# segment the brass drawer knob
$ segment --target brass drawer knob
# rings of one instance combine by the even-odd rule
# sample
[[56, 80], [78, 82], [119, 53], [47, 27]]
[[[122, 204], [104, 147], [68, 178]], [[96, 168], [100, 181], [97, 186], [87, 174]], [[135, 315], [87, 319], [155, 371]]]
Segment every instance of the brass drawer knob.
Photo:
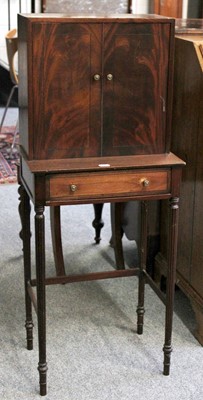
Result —
[[111, 74], [107, 74], [107, 79], [108, 81], [112, 81], [113, 79], [113, 75]]
[[144, 179], [141, 179], [141, 183], [143, 186], [144, 187], [148, 187], [150, 185], [150, 181], [146, 178], [142, 178]]
[[73, 184], [70, 185], [70, 189], [73, 193], [74, 192], [77, 190], [77, 185]]
[[99, 74], [95, 74], [93, 77], [93, 78], [95, 81], [99, 81], [101, 77], [100, 76]]

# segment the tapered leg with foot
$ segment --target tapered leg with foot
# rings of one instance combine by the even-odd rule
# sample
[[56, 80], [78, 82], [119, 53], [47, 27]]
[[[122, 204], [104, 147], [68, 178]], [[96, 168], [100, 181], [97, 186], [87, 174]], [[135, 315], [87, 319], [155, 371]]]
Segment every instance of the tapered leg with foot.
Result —
[[45, 275], [45, 232], [44, 211], [44, 207], [40, 206], [36, 206], [35, 211], [36, 211], [35, 218], [35, 234], [36, 256], [36, 267], [37, 289], [37, 305], [38, 327], [39, 353], [39, 362], [38, 366], [40, 381], [39, 379], [40, 387], [40, 395], [44, 396], [47, 392], [47, 387], [46, 378], [47, 374], [46, 351], [46, 308]]
[[138, 297], [137, 318], [137, 333], [142, 335], [143, 331], [144, 311], [144, 302], [145, 286], [145, 282], [144, 269], [146, 269], [147, 251], [147, 216], [148, 212], [147, 203], [142, 201], [141, 206], [141, 239], [140, 244], [141, 242], [140, 255], [140, 269], [139, 276]]
[[174, 299], [175, 281], [176, 267], [177, 245], [178, 234], [178, 230], [179, 198], [174, 197], [170, 201], [170, 225], [169, 234], [168, 263], [167, 278], [166, 301], [165, 339], [165, 341], [163, 348], [164, 354], [164, 366], [163, 375], [169, 375], [170, 371], [170, 360], [172, 349], [171, 339], [172, 337], [172, 330]]

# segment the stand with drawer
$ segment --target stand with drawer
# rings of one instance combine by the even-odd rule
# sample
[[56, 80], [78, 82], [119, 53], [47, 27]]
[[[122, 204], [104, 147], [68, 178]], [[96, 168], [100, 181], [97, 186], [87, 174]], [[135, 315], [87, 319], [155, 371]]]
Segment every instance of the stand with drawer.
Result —
[[[145, 283], [149, 283], [166, 306], [164, 353], [164, 374], [168, 375], [170, 371], [171, 342], [174, 288], [177, 245], [179, 191], [183, 161], [170, 152], [170, 142], [171, 86], [172, 78], [174, 24], [172, 19], [153, 16], [137, 16], [129, 15], [102, 17], [71, 17], [58, 15], [19, 15], [19, 63], [20, 89], [19, 87], [21, 161], [19, 173], [20, 213], [22, 224], [22, 233], [24, 257], [27, 347], [30, 351], [33, 347], [32, 303], [37, 312], [38, 320], [40, 395], [47, 395], [46, 372], [47, 374], [46, 349], [46, 285], [71, 283], [79, 281], [114, 278], [139, 275], [137, 318], [137, 330], [139, 335], [143, 333], [144, 300]], [[89, 203], [98, 204], [108, 202], [126, 202], [131, 200], [142, 200], [141, 248], [140, 266], [130, 269], [121, 269], [78, 275], [64, 275], [47, 277], [45, 271], [45, 232], [44, 207]], [[163, 199], [170, 201], [169, 238], [167, 266], [167, 294], [163, 295], [146, 271], [147, 225], [147, 201]], [[31, 276], [30, 231], [30, 200], [35, 204], [36, 279]], [[32, 289], [36, 286], [36, 295]]]
[[[127, 167], [122, 164], [123, 159], [118, 157], [111, 158], [111, 165], [106, 169], [98, 167], [98, 162], [101, 163], [101, 159], [96, 159], [79, 164], [74, 162], [59, 162], [54, 166], [52, 162], [39, 162], [22, 160], [20, 177], [22, 183], [20, 187], [21, 201], [20, 207], [21, 213], [24, 256], [26, 303], [27, 348], [31, 350], [33, 345], [32, 301], [38, 315], [39, 353], [40, 395], [46, 395], [46, 333], [45, 285], [62, 284], [89, 280], [104, 279], [139, 275], [139, 288], [137, 313], [138, 317], [137, 324], [137, 333], [142, 335], [143, 329], [144, 303], [144, 289], [145, 283], [149, 283], [166, 306], [164, 354], [164, 374], [168, 376], [170, 368], [171, 341], [175, 272], [177, 241], [179, 189], [182, 165], [182, 161], [172, 154], [155, 156], [133, 156], [128, 158]], [[44, 216], [44, 206], [76, 204], [102, 202], [119, 201], [142, 200], [141, 259], [139, 268], [115, 270], [81, 275], [71, 275], [46, 278], [45, 273], [45, 239]], [[166, 298], [158, 289], [146, 271], [147, 221], [146, 200], [170, 199], [169, 253], [168, 257], [167, 288]], [[29, 194], [33, 197], [34, 192], [35, 216], [36, 268], [36, 279], [32, 279], [31, 275], [30, 242], [30, 213]], [[33, 286], [37, 286], [37, 300], [34, 296]], [[100, 184], [98, 190], [98, 180]]]

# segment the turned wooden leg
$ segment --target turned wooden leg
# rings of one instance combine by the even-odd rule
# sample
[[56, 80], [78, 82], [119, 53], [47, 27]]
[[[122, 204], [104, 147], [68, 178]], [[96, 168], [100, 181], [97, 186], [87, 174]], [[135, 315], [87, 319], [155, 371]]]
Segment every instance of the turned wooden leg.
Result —
[[176, 269], [177, 248], [178, 228], [178, 220], [179, 208], [178, 204], [179, 202], [179, 198], [175, 197], [170, 199], [170, 210], [169, 233], [168, 261], [167, 276], [166, 299], [166, 305], [165, 328], [165, 342], [163, 347], [164, 355], [164, 366], [163, 375], [170, 375], [170, 360], [172, 349], [171, 338], [172, 340], [172, 326], [173, 318], [174, 296], [175, 287]]
[[25, 322], [27, 345], [27, 350], [33, 350], [33, 330], [32, 309], [32, 305], [30, 297], [27, 288], [29, 283], [31, 279], [31, 251], [30, 240], [31, 236], [30, 227], [30, 200], [28, 195], [22, 184], [21, 184], [19, 180], [20, 185], [18, 190], [20, 197], [19, 210], [20, 220], [21, 218], [22, 229], [19, 235], [23, 242], [23, 249], [24, 271], [24, 276], [25, 298], [25, 304], [26, 318]]
[[100, 204], [93, 204], [95, 217], [92, 223], [92, 225], [95, 230], [95, 236], [94, 241], [95, 239], [96, 244], [99, 244], [101, 240], [100, 234], [102, 229], [104, 225], [104, 223], [102, 219], [102, 213], [104, 204], [102, 203], [98, 203]]
[[137, 333], [142, 335], [143, 331], [144, 315], [145, 311], [144, 306], [145, 284], [145, 279], [144, 272], [142, 271], [146, 270], [147, 250], [147, 239], [148, 211], [147, 203], [145, 202], [141, 202], [141, 227], [140, 260], [139, 282], [138, 287], [138, 296], [137, 317]]
[[62, 242], [61, 231], [61, 223], [60, 210], [60, 206], [53, 206], [51, 207], [50, 208], [50, 218], [51, 230], [52, 242], [54, 258], [56, 271], [57, 276], [60, 276], [65, 275], [65, 270], [63, 254]]
[[36, 268], [37, 290], [37, 306], [38, 328], [39, 357], [38, 369], [39, 371], [40, 395], [44, 396], [47, 392], [46, 376], [47, 376], [46, 350], [46, 312], [45, 273], [45, 238], [44, 207], [40, 206], [35, 206], [35, 235], [36, 257]]
[[112, 237], [110, 241], [111, 246], [114, 248], [115, 260], [117, 269], [125, 269], [125, 265], [123, 252], [122, 239], [123, 234], [122, 225], [122, 217], [123, 213], [124, 203], [111, 203], [111, 219]]

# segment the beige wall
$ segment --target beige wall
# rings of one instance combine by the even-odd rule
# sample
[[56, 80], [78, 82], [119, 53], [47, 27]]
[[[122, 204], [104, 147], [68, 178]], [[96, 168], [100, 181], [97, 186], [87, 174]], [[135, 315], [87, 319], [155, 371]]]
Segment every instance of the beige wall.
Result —
[[127, 11], [128, 1], [126, 0], [102, 0], [104, 1], [98, 0], [57, 0], [59, 1], [53, 0], [46, 0], [46, 12], [63, 12], [67, 13], [71, 12], [75, 13], [96, 13], [94, 12], [122, 13]]

